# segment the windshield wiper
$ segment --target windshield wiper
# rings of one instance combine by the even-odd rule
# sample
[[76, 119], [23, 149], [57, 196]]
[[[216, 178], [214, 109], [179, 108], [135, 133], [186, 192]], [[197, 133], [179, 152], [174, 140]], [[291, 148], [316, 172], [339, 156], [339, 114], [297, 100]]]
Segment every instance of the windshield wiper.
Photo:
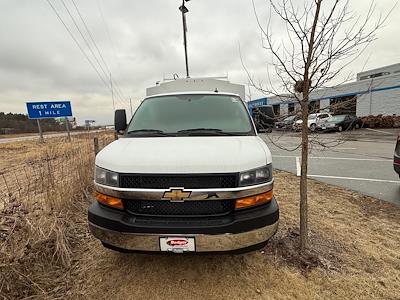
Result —
[[174, 136], [171, 134], [165, 133], [164, 131], [156, 129], [139, 129], [137, 130], [132, 130], [127, 132], [127, 134], [142, 135], [144, 135], [149, 134], [153, 136], [153, 135], [157, 136]]
[[211, 128], [191, 128], [193, 129], [189, 129], [181, 130], [177, 131], [178, 134], [198, 135], [206, 134], [207, 135], [234, 135], [233, 133], [222, 131], [221, 129]]

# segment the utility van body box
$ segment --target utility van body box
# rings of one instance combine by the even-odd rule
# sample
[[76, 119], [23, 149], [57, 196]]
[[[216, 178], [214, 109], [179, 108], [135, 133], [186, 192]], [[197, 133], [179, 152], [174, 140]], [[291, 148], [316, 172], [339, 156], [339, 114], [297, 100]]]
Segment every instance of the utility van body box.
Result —
[[146, 93], [147, 96], [151, 96], [159, 94], [171, 93], [178, 92], [193, 92], [197, 91], [212, 92], [218, 91], [219, 92], [236, 94], [240, 96], [243, 101], [245, 100], [245, 86], [243, 85], [230, 83], [229, 81], [225, 80], [218, 79], [212, 78], [187, 78], [183, 79], [178, 79], [170, 81], [163, 82], [153, 87], [147, 88]]

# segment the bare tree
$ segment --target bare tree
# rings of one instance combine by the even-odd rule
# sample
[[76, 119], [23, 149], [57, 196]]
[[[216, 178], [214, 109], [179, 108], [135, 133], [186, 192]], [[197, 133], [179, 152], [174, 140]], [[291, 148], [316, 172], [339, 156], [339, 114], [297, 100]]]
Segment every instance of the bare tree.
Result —
[[[349, 0], [306, 0], [302, 1], [286, 0], [267, 0], [270, 14], [265, 26], [260, 20], [253, 0], [253, 6], [257, 22], [262, 34], [262, 46], [270, 56], [274, 77], [278, 78], [280, 82], [279, 88], [271, 80], [271, 72], [269, 72], [269, 82], [265, 84], [255, 82], [253, 78], [248, 71], [249, 80], [254, 87], [266, 94], [279, 96], [283, 94], [293, 99], [299, 104], [302, 123], [301, 128], [301, 159], [300, 194], [300, 250], [304, 252], [308, 243], [308, 209], [307, 186], [308, 156], [310, 144], [308, 122], [310, 93], [335, 82], [344, 77], [343, 72], [348, 65], [356, 59], [369, 44], [377, 38], [377, 31], [382, 28], [389, 14], [376, 16], [374, 1], [371, 2], [366, 15], [361, 16], [349, 11]], [[274, 30], [272, 24], [282, 25], [286, 28], [285, 36], [277, 37], [273, 35]]]

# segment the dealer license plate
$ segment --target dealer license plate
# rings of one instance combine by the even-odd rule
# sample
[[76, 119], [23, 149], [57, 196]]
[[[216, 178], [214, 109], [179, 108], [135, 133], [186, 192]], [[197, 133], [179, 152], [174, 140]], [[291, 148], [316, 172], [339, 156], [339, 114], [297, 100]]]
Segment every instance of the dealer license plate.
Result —
[[160, 250], [166, 252], [181, 253], [190, 252], [194, 252], [195, 250], [195, 238], [193, 237], [160, 237]]

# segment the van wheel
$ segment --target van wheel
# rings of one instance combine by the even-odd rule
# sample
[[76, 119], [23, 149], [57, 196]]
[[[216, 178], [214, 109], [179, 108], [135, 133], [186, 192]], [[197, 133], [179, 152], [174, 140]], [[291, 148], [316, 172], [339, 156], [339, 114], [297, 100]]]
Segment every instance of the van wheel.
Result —
[[316, 129], [316, 124], [311, 124], [310, 127], [310, 129], [313, 133]]
[[339, 126], [338, 129], [339, 132], [342, 132], [343, 131], [343, 127], [341, 126]]

